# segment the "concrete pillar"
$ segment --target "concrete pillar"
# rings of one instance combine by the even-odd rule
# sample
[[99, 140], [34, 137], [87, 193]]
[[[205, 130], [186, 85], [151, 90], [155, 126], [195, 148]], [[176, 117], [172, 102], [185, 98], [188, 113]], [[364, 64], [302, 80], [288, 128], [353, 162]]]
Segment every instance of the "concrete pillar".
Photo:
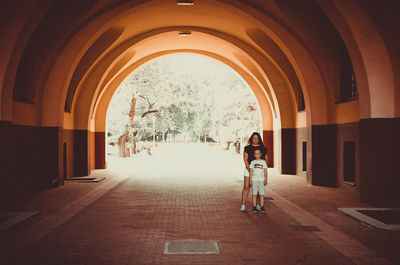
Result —
[[91, 170], [90, 163], [90, 132], [87, 130], [74, 130], [74, 176], [86, 176], [90, 175]]
[[294, 128], [282, 128], [281, 133], [281, 137], [282, 141], [281, 146], [282, 150], [281, 155], [282, 162], [281, 163], [282, 167], [281, 170], [282, 174], [296, 174], [296, 129]]
[[106, 167], [106, 152], [105, 147], [106, 149], [105, 142], [105, 132], [95, 132], [95, 168], [98, 169], [105, 169]]
[[360, 120], [360, 197], [361, 201], [377, 206], [390, 207], [400, 207], [400, 193], [399, 189], [400, 185], [400, 118], [388, 118], [386, 119], [364, 119]]
[[[307, 162], [311, 162], [311, 166], [310, 170], [307, 164], [307, 179], [308, 183], [314, 185], [334, 187], [337, 186], [337, 167], [336, 169], [337, 161], [337, 147], [336, 140], [337, 142], [336, 131], [336, 125], [311, 125], [311, 154], [308, 152], [307, 156], [309, 161]], [[310, 145], [309, 141], [306, 142]], [[309, 149], [307, 146], [307, 152]]]
[[20, 125], [13, 124], [9, 122], [0, 122], [0, 170], [1, 191], [4, 196], [13, 196], [28, 191], [57, 186], [63, 184], [62, 171], [63, 173], [62, 156], [62, 152], [63, 132], [61, 128], [55, 127], [44, 127]]
[[14, 187], [13, 182], [14, 180], [12, 176], [13, 159], [13, 139], [10, 139], [12, 133], [12, 129], [11, 122], [0, 121], [0, 144], [1, 148], [0, 149], [0, 183], [1, 181], [0, 190], [0, 197], [4, 199], [8, 198], [8, 194], [13, 192]]
[[274, 167], [274, 151], [273, 147], [274, 147], [273, 143], [274, 143], [273, 135], [273, 131], [271, 130], [264, 130], [263, 133], [263, 141], [264, 145], [267, 149], [268, 163], [268, 167], [272, 168], [273, 167]]

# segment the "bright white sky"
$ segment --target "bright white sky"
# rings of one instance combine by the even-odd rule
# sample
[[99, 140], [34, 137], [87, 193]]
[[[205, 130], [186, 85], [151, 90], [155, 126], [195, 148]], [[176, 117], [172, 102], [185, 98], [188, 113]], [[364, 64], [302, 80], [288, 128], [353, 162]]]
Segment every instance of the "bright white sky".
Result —
[[[245, 91], [250, 93], [253, 100], [257, 102], [255, 97], [247, 83], [242, 78], [242, 77], [231, 68], [225, 64], [211, 57], [190, 53], [176, 53], [168, 55], [162, 56], [152, 60], [151, 60], [142, 66], [152, 63], [156, 61], [162, 61], [163, 64], [168, 65], [170, 70], [180, 75], [186, 75], [190, 76], [195, 80], [200, 82], [206, 80], [210, 81], [211, 87], [219, 88], [218, 91], [212, 92], [219, 102], [230, 102], [232, 97], [233, 98], [243, 97], [243, 93], [239, 94], [234, 94], [230, 91], [225, 89], [227, 79], [232, 77], [232, 75], [241, 80]], [[129, 77], [119, 87], [123, 87], [130, 77]], [[111, 101], [110, 107], [114, 104]]]
[[176, 72], [190, 75], [196, 78], [196, 77], [203, 80], [212, 77], [224, 77], [227, 72], [234, 73], [234, 71], [228, 66], [212, 58], [206, 56], [188, 53], [180, 53], [176, 54], [172, 54], [157, 58], [156, 60], [163, 60], [166, 64], [170, 65], [170, 69]]

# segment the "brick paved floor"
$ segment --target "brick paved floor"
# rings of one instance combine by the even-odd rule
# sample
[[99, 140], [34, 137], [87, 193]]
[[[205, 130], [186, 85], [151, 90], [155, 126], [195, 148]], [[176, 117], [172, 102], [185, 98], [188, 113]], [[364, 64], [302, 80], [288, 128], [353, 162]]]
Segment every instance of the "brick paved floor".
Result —
[[[297, 177], [270, 176], [271, 190], [267, 189], [267, 195], [275, 200], [266, 201], [267, 214], [239, 213], [242, 168], [220, 153], [208, 154], [200, 162], [192, 155], [163, 155], [161, 151], [149, 159], [126, 159], [114, 169], [93, 172], [107, 176], [107, 180], [102, 184], [71, 183], [52, 191], [63, 199], [61, 189], [68, 191], [76, 187], [81, 195], [80, 199], [68, 195], [64, 204], [57, 203], [62, 209], [47, 212], [43, 215], [2, 234], [2, 259], [9, 264], [108, 264], [302, 264], [390, 264], [384, 259], [376, 256], [374, 252], [357, 241], [347, 246], [347, 241], [341, 241], [340, 231], [333, 229], [335, 216], [341, 225], [357, 234], [360, 230], [375, 231], [333, 211], [331, 196], [340, 195], [352, 206], [359, 206], [354, 194], [334, 189], [315, 187], [307, 185]], [[218, 255], [163, 255], [164, 243], [171, 240], [216, 240], [222, 253]], [[323, 228], [321, 232], [295, 231], [291, 226], [305, 224], [300, 222], [309, 222]], [[290, 188], [293, 193], [308, 191], [307, 197], [320, 198], [323, 202], [318, 209], [318, 203], [312, 203], [298, 194], [298, 202], [295, 195], [287, 195]], [[54, 209], [42, 200], [37, 199], [37, 208]], [[351, 253], [358, 253], [369, 258], [359, 260]], [[52, 195], [50, 190], [41, 197]], [[342, 251], [340, 246], [344, 246], [348, 251]], [[86, 196], [80, 192], [87, 189]], [[284, 196], [296, 203], [289, 202]], [[291, 183], [297, 183], [293, 188]], [[251, 207], [249, 199], [247, 206]], [[398, 240], [398, 235], [392, 240]], [[313, 209], [306, 209], [308, 205]]]

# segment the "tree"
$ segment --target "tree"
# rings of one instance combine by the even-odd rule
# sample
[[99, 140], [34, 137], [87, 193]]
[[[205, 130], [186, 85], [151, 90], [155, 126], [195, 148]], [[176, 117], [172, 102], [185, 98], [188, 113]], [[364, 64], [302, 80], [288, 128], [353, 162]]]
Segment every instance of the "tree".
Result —
[[[129, 127], [132, 127], [133, 123], [133, 119], [135, 115], [135, 108], [137, 99], [134, 95], [132, 98], [130, 110], [128, 115], [129, 117], [129, 121], [128, 119], [129, 124], [125, 127], [125, 131], [118, 139], [119, 156], [124, 157], [129, 156], [129, 152], [126, 148], [126, 143], [129, 136]], [[132, 148], [132, 154], [136, 154], [136, 141], [134, 144], [134, 148]], [[133, 135], [136, 135], [136, 132], [134, 132]]]
[[[215, 141], [226, 142], [229, 149], [230, 143], [236, 143], [240, 150], [240, 143], [253, 131], [259, 131], [258, 105], [251, 91], [239, 76], [230, 69], [221, 71], [221, 63], [216, 62], [200, 72], [192, 73], [186, 71], [188, 67], [175, 71], [171, 59], [165, 58], [147, 64], [131, 74], [119, 87], [113, 98], [107, 115], [108, 143], [112, 145], [118, 143], [120, 156], [126, 156], [127, 145], [131, 145], [131, 152], [135, 155], [137, 147], [144, 148], [144, 144], [137, 145], [137, 141], [151, 141], [154, 135], [161, 135], [161, 141], [171, 140], [171, 135], [182, 134], [188, 136], [191, 141], [195, 141], [211, 139]], [[197, 59], [193, 58], [194, 66]], [[155, 121], [153, 131], [153, 116]]]

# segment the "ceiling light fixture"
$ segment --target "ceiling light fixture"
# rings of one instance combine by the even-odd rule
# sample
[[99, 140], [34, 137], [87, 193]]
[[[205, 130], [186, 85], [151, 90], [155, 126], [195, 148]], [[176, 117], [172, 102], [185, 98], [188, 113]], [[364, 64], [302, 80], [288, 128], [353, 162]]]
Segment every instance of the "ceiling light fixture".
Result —
[[180, 31], [179, 34], [179, 36], [186, 37], [186, 36], [190, 36], [191, 34], [191, 32], [189, 31]]
[[177, 0], [177, 5], [194, 5], [194, 0]]

